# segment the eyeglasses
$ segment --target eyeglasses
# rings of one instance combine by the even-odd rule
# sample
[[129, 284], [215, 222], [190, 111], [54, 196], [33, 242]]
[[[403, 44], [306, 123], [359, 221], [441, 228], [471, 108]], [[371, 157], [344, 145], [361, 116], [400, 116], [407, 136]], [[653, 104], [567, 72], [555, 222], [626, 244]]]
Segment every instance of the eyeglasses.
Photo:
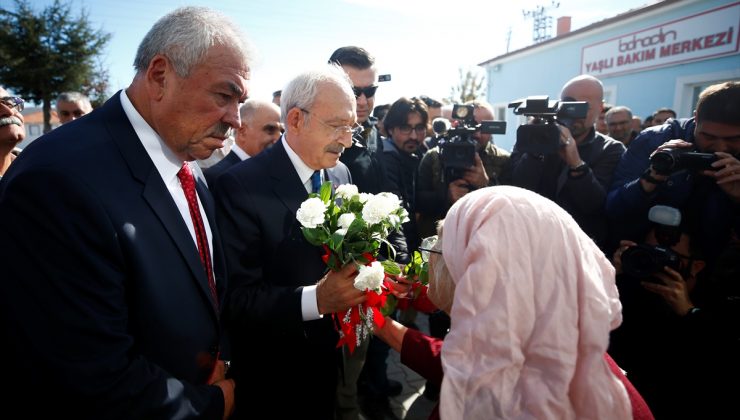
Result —
[[[332, 135], [332, 139], [336, 139], [340, 138], [344, 135], [350, 134], [352, 136], [360, 134], [363, 130], [362, 126], [356, 122], [351, 126], [343, 125], [345, 126], [334, 126], [316, 117], [315, 119], [328, 128], [333, 129]], [[303, 112], [307, 114], [311, 114], [311, 112], [302, 108], [298, 108]]]
[[365, 88], [357, 87], [353, 87], [353, 90], [356, 97], [357, 98], [364, 94], [366, 98], [370, 98], [374, 96], [378, 87], [377, 85], [371, 85], [373, 86], [363, 87]]
[[1, 97], [0, 100], [1, 103], [9, 108], [13, 109], [14, 108], [21, 112], [24, 110], [24, 102], [25, 102], [22, 98], [14, 96], [7, 96], [5, 97]]
[[438, 235], [433, 235], [422, 240], [420, 245], [418, 249], [419, 249], [423, 261], [428, 262], [431, 253], [442, 255], [442, 251], [434, 248], [438, 241]]
[[412, 127], [409, 125], [404, 124], [404, 125], [399, 126], [398, 129], [402, 134], [410, 134], [412, 130], [416, 132], [418, 134], [422, 134], [426, 133], [427, 129], [427, 126], [421, 124], [414, 127]]

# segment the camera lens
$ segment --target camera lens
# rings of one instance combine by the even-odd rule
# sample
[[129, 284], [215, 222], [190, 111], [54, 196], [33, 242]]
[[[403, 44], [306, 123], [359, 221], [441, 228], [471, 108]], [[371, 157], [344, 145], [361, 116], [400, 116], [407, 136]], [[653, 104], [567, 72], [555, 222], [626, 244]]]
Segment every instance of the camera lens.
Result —
[[672, 173], [674, 168], [675, 168], [677, 159], [676, 152], [669, 149], [656, 152], [650, 159], [653, 169], [659, 174], [664, 175], [668, 175]]

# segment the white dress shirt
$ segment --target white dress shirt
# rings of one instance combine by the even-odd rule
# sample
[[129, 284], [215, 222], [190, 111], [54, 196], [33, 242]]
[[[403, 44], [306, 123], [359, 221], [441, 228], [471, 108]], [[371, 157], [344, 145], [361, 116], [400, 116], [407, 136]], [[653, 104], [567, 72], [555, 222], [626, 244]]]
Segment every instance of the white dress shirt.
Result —
[[[319, 312], [318, 307], [316, 289], [316, 285], [303, 286], [301, 298], [301, 309], [303, 320], [306, 321], [322, 318], [322, 316]], [[292, 164], [296, 170], [301, 181], [308, 192], [312, 192], [311, 180], [314, 170], [304, 163], [301, 159], [291, 148], [283, 136], [280, 141], [284, 147]], [[322, 179], [324, 171], [322, 169]]]
[[[156, 168], [174, 201], [193, 239], [193, 242], [197, 250], [197, 238], [186, 197], [177, 175], [183, 164], [175, 155], [154, 130], [137, 111], [128, 97], [125, 90], [122, 90], [120, 96], [123, 109], [138, 137]], [[198, 198], [200, 212], [206, 230], [211, 260], [213, 259], [212, 232], [200, 198]], [[201, 171], [195, 163], [188, 163], [193, 174]]]

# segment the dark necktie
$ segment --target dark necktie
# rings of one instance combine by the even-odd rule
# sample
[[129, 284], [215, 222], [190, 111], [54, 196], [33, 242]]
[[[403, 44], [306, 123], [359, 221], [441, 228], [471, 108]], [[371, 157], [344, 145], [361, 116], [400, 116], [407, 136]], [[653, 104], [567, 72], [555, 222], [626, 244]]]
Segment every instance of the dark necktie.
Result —
[[197, 246], [202, 264], [206, 272], [208, 280], [208, 284], [214, 301], [214, 306], [218, 308], [218, 301], [209, 248], [207, 235], [200, 211], [196, 191], [194, 178], [190, 170], [189, 165], [185, 162], [177, 175], [179, 179], [187, 200], [190, 213], [196, 235]]
[[312, 174], [311, 179], [312, 192], [314, 193], [318, 193], [320, 189], [321, 185], [321, 173], [319, 169]]

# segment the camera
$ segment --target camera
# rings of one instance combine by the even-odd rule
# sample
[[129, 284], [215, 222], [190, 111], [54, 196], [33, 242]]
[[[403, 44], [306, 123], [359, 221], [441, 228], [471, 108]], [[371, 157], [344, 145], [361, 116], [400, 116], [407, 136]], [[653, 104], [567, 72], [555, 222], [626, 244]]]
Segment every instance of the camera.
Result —
[[471, 136], [477, 131], [486, 134], [505, 134], [506, 128], [506, 122], [498, 121], [483, 121], [477, 125], [474, 115], [475, 106], [454, 104], [451, 117], [453, 121], [451, 122], [443, 118], [436, 118], [433, 122], [433, 129], [436, 134], [436, 141], [439, 145], [440, 157], [444, 169], [443, 180], [446, 184], [463, 177], [465, 170], [475, 165], [475, 156], [477, 148], [477, 141]]
[[670, 248], [679, 242], [681, 234], [680, 226], [681, 222], [681, 214], [679, 210], [670, 206], [656, 205], [651, 208], [647, 217], [653, 224], [655, 237], [658, 245], [641, 244], [625, 249], [621, 256], [622, 270], [624, 274], [640, 279], [650, 279], [653, 274], [664, 271], [663, 267], [667, 266], [675, 270], [680, 271], [681, 256]]
[[627, 248], [622, 254], [621, 258], [622, 266], [622, 272], [627, 275], [637, 278], [648, 278], [652, 275], [659, 272], [663, 272], [663, 267], [667, 266], [677, 271], [680, 271], [680, 256], [670, 249], [666, 247], [643, 244]]
[[558, 151], [560, 144], [559, 138], [560, 134], [556, 124], [560, 124], [569, 128], [574, 120], [585, 118], [588, 111], [588, 103], [584, 101], [550, 101], [548, 96], [531, 96], [508, 103], [508, 107], [513, 109], [514, 114], [533, 117], [530, 122], [519, 126], [517, 130], [517, 138], [515, 147], [517, 151], [540, 155], [552, 154]]
[[709, 170], [716, 170], [710, 165], [717, 160], [717, 156], [711, 153], [701, 153], [682, 148], [666, 148], [653, 154], [650, 159], [651, 165], [655, 172], [661, 175], [669, 175], [682, 170], [696, 171]]

